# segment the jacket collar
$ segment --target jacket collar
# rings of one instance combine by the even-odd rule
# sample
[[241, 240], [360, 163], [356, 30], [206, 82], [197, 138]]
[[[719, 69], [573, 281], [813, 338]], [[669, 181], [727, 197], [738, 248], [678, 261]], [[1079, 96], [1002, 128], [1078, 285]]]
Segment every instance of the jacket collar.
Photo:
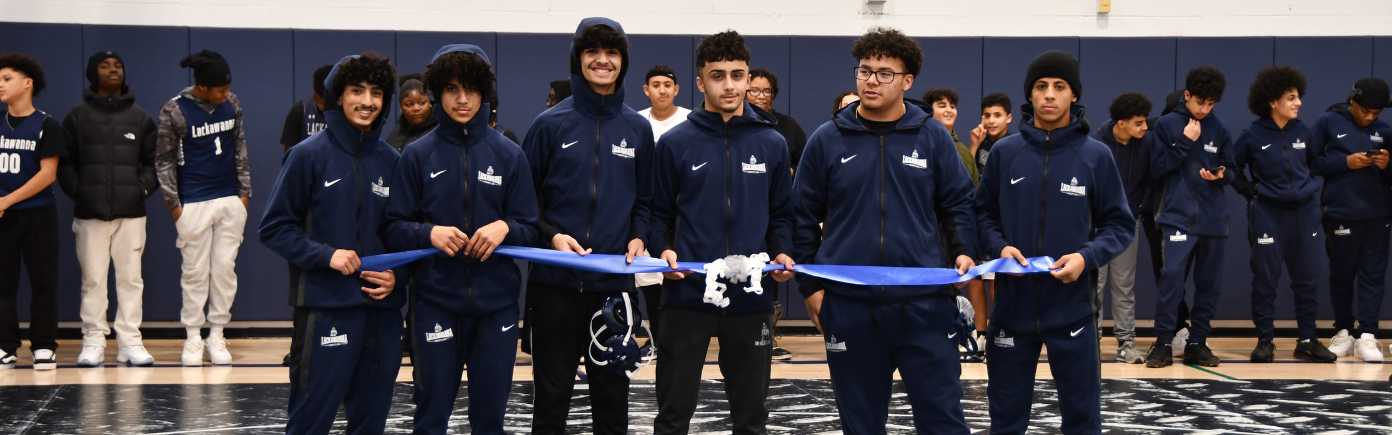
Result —
[[[906, 111], [896, 124], [895, 130], [914, 129], [919, 128], [930, 119], [931, 110], [924, 104], [916, 100], [905, 98]], [[835, 122], [839, 128], [858, 131], [868, 131], [860, 120], [857, 112], [860, 102], [856, 101], [836, 113]]]

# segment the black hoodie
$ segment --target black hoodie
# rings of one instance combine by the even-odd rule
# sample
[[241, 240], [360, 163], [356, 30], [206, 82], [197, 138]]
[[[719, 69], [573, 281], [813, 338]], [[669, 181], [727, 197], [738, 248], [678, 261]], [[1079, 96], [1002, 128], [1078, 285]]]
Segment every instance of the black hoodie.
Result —
[[136, 218], [146, 216], [144, 200], [160, 189], [155, 170], [155, 158], [157, 127], [146, 111], [134, 103], [134, 93], [123, 83], [121, 96], [111, 97], [100, 95], [91, 87], [84, 90], [84, 101], [73, 108], [64, 119], [63, 126], [71, 139], [68, 143], [67, 156], [60, 159], [57, 177], [60, 187], [74, 202], [74, 217], [80, 219], [95, 219], [108, 221], [120, 218]]

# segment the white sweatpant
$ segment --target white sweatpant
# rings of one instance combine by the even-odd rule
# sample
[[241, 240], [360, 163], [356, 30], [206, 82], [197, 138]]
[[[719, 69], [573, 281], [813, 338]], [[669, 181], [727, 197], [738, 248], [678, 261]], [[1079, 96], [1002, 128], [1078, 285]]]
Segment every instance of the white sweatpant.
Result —
[[[205, 321], [215, 327], [224, 327], [230, 320], [230, 311], [237, 289], [235, 263], [243, 236], [247, 215], [247, 211], [238, 197], [230, 196], [202, 202], [184, 204], [181, 216], [176, 223], [178, 234], [176, 245], [181, 251], [183, 260], [182, 271], [183, 307], [181, 311], [181, 321], [186, 328], [201, 328]], [[205, 302], [208, 313], [204, 315]]]
[[82, 273], [81, 300], [80, 314], [82, 319], [83, 345], [106, 346], [106, 336], [112, 332], [107, 320], [109, 300], [107, 283], [109, 266], [114, 263], [116, 290], [118, 304], [114, 325], [119, 347], [142, 345], [142, 337], [139, 330], [143, 315], [142, 255], [146, 240], [146, 217], [117, 219], [110, 221], [90, 219], [74, 219], [72, 229], [76, 235], [76, 252]]

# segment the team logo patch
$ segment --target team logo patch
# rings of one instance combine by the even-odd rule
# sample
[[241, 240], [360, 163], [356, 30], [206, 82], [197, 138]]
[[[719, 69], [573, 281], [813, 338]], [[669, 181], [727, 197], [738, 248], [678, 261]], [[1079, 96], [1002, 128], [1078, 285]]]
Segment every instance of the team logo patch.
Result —
[[1014, 342], [1013, 337], [1007, 337], [1004, 330], [1000, 330], [998, 336], [994, 338], [994, 343], [996, 347], [1014, 347]]
[[916, 149], [914, 150], [910, 156], [903, 156], [903, 163], [904, 165], [916, 168], [925, 169], [926, 167], [926, 159], [920, 159]]
[[502, 179], [500, 175], [494, 175], [493, 167], [489, 166], [486, 173], [481, 171], [477, 173], [479, 181], [490, 185], [501, 186], [502, 182]]
[[436, 323], [434, 326], [434, 332], [426, 332], [425, 336], [427, 342], [441, 342], [446, 341], [454, 337], [452, 328], [442, 330], [441, 324]]
[[748, 163], [742, 163], [742, 168], [743, 172], [748, 173], [764, 173], [766, 172], [764, 163], [758, 163], [757, 159], [752, 154]]
[[1213, 141], [1210, 141], [1210, 142], [1204, 145], [1203, 148], [1206, 152], [1214, 153], [1218, 153], [1218, 149], [1215, 145]]
[[1339, 236], [1351, 235], [1351, 230], [1346, 228], [1341, 225], [1334, 231], [1334, 235]]
[[1370, 136], [1370, 140], [1373, 142], [1379, 143], [1383, 143], [1383, 138], [1379, 133], [1375, 132]]
[[767, 324], [764, 324], [762, 328], [762, 332], [760, 340], [754, 342], [754, 346], [768, 346], [772, 344], [771, 332]]
[[1073, 177], [1070, 184], [1061, 184], [1061, 192], [1067, 194], [1075, 196], [1086, 196], [1086, 187], [1078, 185], [1078, 180], [1074, 177]]
[[389, 187], [385, 186], [383, 178], [379, 176], [379, 180], [372, 184], [372, 189], [373, 193], [385, 198], [385, 197], [389, 197]]
[[1257, 239], [1257, 243], [1261, 245], [1268, 245], [1274, 243], [1274, 238], [1269, 236], [1267, 233], [1263, 233], [1262, 237]]
[[325, 337], [321, 337], [321, 346], [328, 347], [339, 346], [348, 344], [348, 334], [339, 335], [335, 327], [332, 327], [329, 336]]
[[837, 341], [834, 335], [831, 335], [825, 343], [826, 350], [829, 352], [843, 352], [847, 350], [846, 343]]
[[1298, 137], [1296, 141], [1292, 143], [1292, 148], [1295, 149], [1299, 150], [1307, 148], [1306, 147], [1306, 143], [1301, 140]]
[[622, 139], [619, 145], [611, 145], [612, 153], [617, 156], [624, 158], [632, 159], [635, 158], [635, 148], [627, 147], [626, 139]]
[[1187, 240], [1187, 235], [1182, 234], [1178, 229], [1175, 234], [1168, 237], [1171, 242], [1182, 242]]
[[0, 136], [0, 149], [18, 150], [25, 151], [34, 151], [37, 146], [37, 141], [24, 139], [19, 139], [5, 138], [4, 136]]

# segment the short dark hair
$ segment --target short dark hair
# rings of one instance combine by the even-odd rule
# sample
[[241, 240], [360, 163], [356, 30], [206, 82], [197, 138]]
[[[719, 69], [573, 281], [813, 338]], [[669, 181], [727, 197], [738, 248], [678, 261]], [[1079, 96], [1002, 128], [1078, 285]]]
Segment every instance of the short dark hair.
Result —
[[831, 113], [832, 117], [836, 117], [836, 112], [841, 112], [841, 100], [845, 100], [847, 95], [857, 95], [856, 91], [846, 90], [839, 93], [841, 94], [836, 94], [836, 100], [831, 102]]
[[590, 49], [615, 49], [625, 54], [629, 48], [629, 42], [624, 34], [606, 25], [600, 24], [594, 24], [585, 27], [573, 40], [576, 52], [583, 52]]
[[748, 63], [751, 58], [750, 51], [745, 42], [745, 38], [734, 30], [726, 30], [726, 31], [706, 36], [701, 39], [695, 50], [696, 67], [698, 71], [708, 63], [724, 61], [744, 61]]
[[754, 68], [750, 70], [750, 77], [751, 83], [754, 78], [764, 78], [769, 81], [772, 92], [771, 99], [775, 99], [779, 93], [778, 77], [775, 74], [765, 69], [759, 68]]
[[1247, 105], [1250, 111], [1260, 118], [1271, 118], [1271, 110], [1270, 103], [1279, 99], [1290, 89], [1295, 89], [1299, 96], [1304, 96], [1307, 85], [1306, 77], [1300, 71], [1288, 66], [1272, 66], [1260, 70], [1249, 89]]
[[915, 39], [910, 38], [898, 30], [888, 27], [878, 26], [871, 29], [855, 41], [852, 48], [852, 55], [858, 60], [874, 57], [884, 57], [900, 59], [904, 64], [907, 73], [915, 76], [919, 75], [923, 61], [922, 49]]
[[[424, 87], [424, 78], [422, 74], [418, 73], [408, 73], [398, 78], [398, 92], [397, 99], [403, 99], [413, 91], [417, 92], [424, 96], [428, 99], [429, 97]], [[415, 80], [415, 83], [407, 83], [413, 80]]]
[[0, 69], [10, 68], [33, 80], [32, 89], [32, 96], [37, 98], [46, 87], [46, 80], [44, 72], [38, 62], [28, 56], [17, 53], [8, 53], [0, 57]]
[[1118, 122], [1125, 121], [1137, 116], [1143, 117], [1148, 117], [1153, 105], [1144, 94], [1133, 92], [1128, 92], [1120, 95], [1113, 100], [1108, 109], [1111, 119]]
[[935, 87], [929, 89], [923, 94], [922, 101], [927, 104], [932, 105], [941, 100], [947, 99], [952, 106], [958, 105], [959, 100], [959, 96], [955, 89], [947, 87]]
[[383, 57], [372, 51], [365, 51], [358, 57], [343, 62], [333, 80], [333, 94], [341, 96], [346, 86], [367, 83], [382, 89], [386, 100], [390, 101], [396, 89], [396, 71], [388, 58]]
[[485, 101], [494, 95], [496, 76], [488, 62], [481, 57], [472, 53], [462, 52], [449, 52], [439, 57], [429, 64], [424, 75], [426, 88], [432, 95], [432, 100], [438, 100], [451, 80], [457, 79], [460, 85], [465, 89], [479, 92]]
[[1186, 78], [1185, 89], [1193, 98], [1208, 99], [1214, 100], [1215, 102], [1220, 101], [1225, 90], [1226, 84], [1226, 80], [1224, 74], [1216, 68], [1204, 66], [1200, 66], [1189, 71]]
[[1007, 115], [1012, 114], [1012, 104], [1010, 99], [1005, 93], [993, 93], [985, 96], [982, 100], [981, 108], [984, 115], [985, 110], [991, 107], [1001, 107]]
[[321, 97], [325, 95], [326, 91], [324, 83], [332, 69], [334, 65], [330, 64], [328, 65], [324, 65], [316, 69], [313, 74], [313, 90], [315, 94]]

